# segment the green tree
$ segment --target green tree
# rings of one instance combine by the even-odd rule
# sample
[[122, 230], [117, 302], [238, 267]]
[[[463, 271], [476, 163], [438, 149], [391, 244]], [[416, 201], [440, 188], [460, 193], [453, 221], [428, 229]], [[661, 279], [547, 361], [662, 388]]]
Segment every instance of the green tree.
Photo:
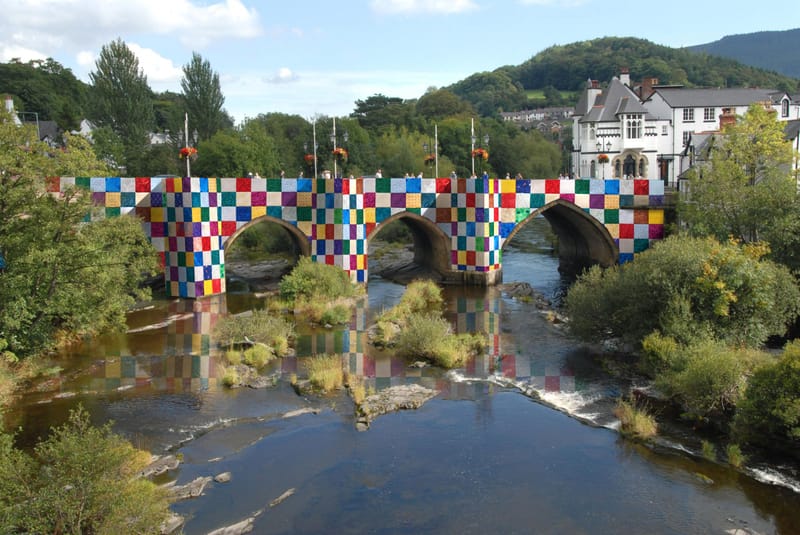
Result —
[[96, 125], [100, 127], [106, 126], [119, 136], [125, 149], [125, 164], [129, 166], [126, 172], [137, 175], [136, 162], [149, 144], [148, 134], [154, 126], [153, 97], [144, 74], [135, 55], [120, 38], [102, 47], [96, 63], [96, 70], [89, 74], [92, 85], [91, 93], [93, 106], [92, 117]]
[[71, 187], [57, 196], [46, 191], [46, 176], [103, 176], [108, 169], [95, 158], [86, 141], [78, 137], [67, 137], [66, 150], [53, 152], [46, 144], [37, 141], [33, 129], [16, 127], [6, 116], [0, 120], [0, 249], [7, 265], [0, 273], [0, 339], [5, 339], [9, 351], [20, 357], [29, 356], [53, 345], [56, 332], [95, 332], [105, 328], [124, 324], [124, 313], [135, 301], [146, 297], [149, 293], [138, 286], [144, 275], [154, 274], [157, 263], [157, 257], [138, 220], [131, 216], [84, 223], [92, 207], [91, 194], [85, 190]]
[[181, 81], [182, 93], [191, 126], [197, 130], [199, 140], [207, 140], [215, 133], [221, 129], [232, 126], [232, 122], [223, 108], [225, 99], [220, 86], [219, 74], [212, 69], [209, 61], [203, 59], [200, 54], [193, 52], [191, 61], [182, 67], [184, 75]]
[[735, 433], [745, 441], [769, 447], [780, 445], [795, 449], [800, 445], [800, 341], [795, 340], [787, 344], [779, 360], [758, 369], [750, 379], [743, 399], [739, 404], [734, 422]]
[[53, 430], [49, 438], [36, 446], [33, 456], [13, 447], [13, 436], [4, 433], [0, 434], [0, 467], [5, 475], [0, 485], [0, 529], [4, 533], [43, 533], [102, 534], [120, 533], [157, 534], [169, 514], [167, 493], [152, 482], [136, 478], [136, 474], [149, 463], [149, 453], [136, 450], [130, 443], [112, 432], [110, 423], [98, 428], [90, 426], [88, 412], [79, 408], [70, 413], [69, 422]]
[[594, 342], [608, 338], [619, 338], [638, 346], [646, 336], [656, 331], [673, 338], [682, 345], [705, 339], [719, 340], [732, 345], [755, 347], [765, 342], [769, 336], [784, 334], [787, 325], [795, 319], [800, 309], [800, 291], [794, 278], [785, 267], [762, 258], [766, 249], [761, 246], [720, 243], [711, 238], [698, 238], [676, 235], [660, 242], [637, 256], [634, 262], [604, 270], [594, 267], [579, 279], [568, 292], [566, 303], [570, 318], [570, 329], [579, 339]]
[[440, 120], [452, 116], [460, 115], [468, 117], [475, 115], [475, 111], [469, 103], [456, 95], [452, 91], [445, 89], [430, 90], [423, 95], [417, 102], [416, 109], [418, 114], [429, 120]]
[[782, 126], [775, 116], [761, 105], [754, 104], [736, 124], [726, 127], [709, 152], [708, 163], [699, 165], [690, 176], [690, 196], [679, 203], [679, 216], [688, 226], [691, 233], [697, 235], [711, 235], [722, 241], [730, 235], [742, 241], [768, 241], [773, 249], [773, 258], [794, 268], [800, 267], [796, 258], [800, 227], [800, 199], [790, 169], [793, 154], [791, 144], [785, 141]]

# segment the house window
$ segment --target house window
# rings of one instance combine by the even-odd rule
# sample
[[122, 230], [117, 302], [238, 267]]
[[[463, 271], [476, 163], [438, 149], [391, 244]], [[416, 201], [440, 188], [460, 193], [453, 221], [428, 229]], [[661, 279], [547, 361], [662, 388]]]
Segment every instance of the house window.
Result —
[[683, 133], [682, 142], [683, 146], [687, 146], [690, 141], [692, 137], [692, 131], [684, 131]]
[[589, 131], [589, 139], [591, 140], [595, 139], [595, 130], [592, 126]]
[[711, 107], [713, 108], [704, 108], [704, 121], [708, 122], [712, 122], [715, 121], [715, 108]]
[[626, 137], [630, 139], [637, 139], [642, 137], [641, 120], [636, 116], [629, 116], [626, 122]]
[[692, 108], [684, 108], [683, 111], [683, 121], [685, 122], [694, 121], [694, 109]]
[[781, 103], [781, 116], [784, 117], [788, 117], [789, 115], [789, 102], [787, 99], [783, 99]]
[[666, 125], [662, 125], [662, 135], [668, 135], [668, 126]]

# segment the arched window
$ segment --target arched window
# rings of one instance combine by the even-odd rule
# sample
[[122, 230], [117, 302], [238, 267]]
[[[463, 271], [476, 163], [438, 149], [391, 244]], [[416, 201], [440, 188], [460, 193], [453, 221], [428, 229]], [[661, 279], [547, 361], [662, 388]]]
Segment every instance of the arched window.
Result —
[[646, 163], [644, 158], [639, 159], [638, 176], [643, 177], [647, 176], [646, 175]]
[[635, 175], [636, 171], [636, 162], [633, 157], [629, 154], [625, 158], [623, 166], [623, 174], [627, 177], [631, 177]]
[[782, 117], [788, 117], [789, 115], [789, 103], [788, 99], [783, 99], [781, 105], [781, 113]]
[[636, 139], [641, 138], [642, 134], [641, 120], [637, 115], [632, 115], [627, 118], [626, 124], [626, 137], [630, 139]]
[[622, 163], [620, 159], [619, 158], [615, 158], [614, 169], [614, 174], [615, 178], [621, 178], [622, 172]]
[[596, 178], [596, 163], [593, 159], [590, 164], [590, 174], [591, 178]]

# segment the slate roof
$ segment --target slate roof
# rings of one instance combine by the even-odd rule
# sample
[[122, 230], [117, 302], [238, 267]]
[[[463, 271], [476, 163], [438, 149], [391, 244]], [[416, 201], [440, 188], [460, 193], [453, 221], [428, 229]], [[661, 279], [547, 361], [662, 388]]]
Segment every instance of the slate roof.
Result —
[[659, 94], [671, 108], [700, 107], [747, 106], [755, 102], [762, 101], [779, 102], [785, 93], [774, 89], [734, 88], [654, 88], [654, 92]]
[[[579, 122], [617, 122], [619, 114], [643, 114], [649, 119], [653, 118], [639, 101], [635, 93], [616, 77], [611, 80], [608, 86], [597, 98], [594, 106], [585, 113]], [[587, 92], [583, 92], [582, 101], [586, 99]], [[575, 113], [580, 109], [581, 103], [580, 101]], [[583, 102], [584, 108], [589, 102]]]
[[789, 140], [793, 140], [797, 138], [800, 133], [800, 119], [794, 119], [786, 122], [786, 126], [784, 127], [784, 131], [785, 139]]

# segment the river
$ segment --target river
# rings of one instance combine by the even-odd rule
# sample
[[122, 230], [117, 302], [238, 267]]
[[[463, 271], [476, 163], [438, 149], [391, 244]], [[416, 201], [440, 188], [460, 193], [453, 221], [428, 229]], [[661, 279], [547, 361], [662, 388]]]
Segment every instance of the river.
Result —
[[[612, 378], [534, 304], [513, 300], [496, 288], [446, 288], [447, 314], [459, 331], [486, 331], [489, 351], [465, 368], [448, 373], [432, 368], [408, 368], [404, 362], [374, 350], [366, 342], [365, 330], [373, 314], [398, 302], [403, 286], [373, 278], [366, 301], [346, 328], [300, 331], [296, 357], [280, 359], [266, 369], [275, 385], [264, 390], [228, 389], [219, 384], [220, 371], [210, 329], [221, 315], [258, 308], [265, 298], [245, 291], [196, 301], [158, 300], [128, 314], [128, 331], [93, 338], [59, 357], [60, 370], [6, 414], [7, 426], [20, 427], [19, 442], [27, 446], [65, 420], [69, 410], [81, 402], [96, 424], [114, 420], [114, 429], [141, 447], [160, 454], [168, 450], [183, 455], [184, 464], [161, 481], [189, 482], [196, 477], [231, 472], [231, 482], [211, 484], [200, 498], [176, 503], [172, 509], [186, 517], [185, 534], [202, 534], [265, 510], [255, 521], [255, 533], [461, 533], [646, 534], [800, 533], [800, 489], [791, 466], [752, 462], [742, 472], [702, 458], [694, 438], [676, 431], [647, 447], [620, 438], [612, 412], [616, 398], [632, 387], [631, 380]], [[342, 393], [319, 399], [297, 396], [287, 380], [291, 373], [302, 376], [304, 357], [320, 352], [340, 352], [348, 372], [363, 376], [368, 386], [378, 390], [394, 384], [419, 383], [441, 393], [418, 410], [380, 416], [366, 431], [357, 432], [351, 402]], [[525, 281], [556, 302], [567, 288], [542, 230], [543, 220], [521, 231], [504, 254], [504, 281]], [[311, 407], [320, 412], [283, 419], [286, 412]], [[290, 488], [295, 492], [273, 508], [267, 505]]]

